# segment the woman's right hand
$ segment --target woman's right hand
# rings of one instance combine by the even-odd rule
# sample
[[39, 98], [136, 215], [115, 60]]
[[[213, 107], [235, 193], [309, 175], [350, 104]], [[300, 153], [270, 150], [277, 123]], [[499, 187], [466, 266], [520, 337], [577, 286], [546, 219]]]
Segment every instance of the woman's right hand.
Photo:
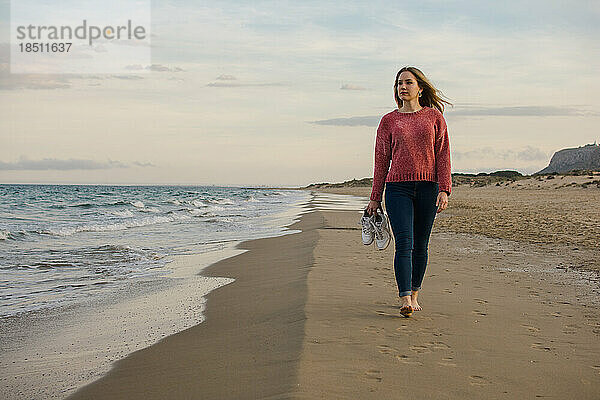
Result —
[[370, 201], [366, 209], [367, 213], [370, 215], [377, 214], [377, 211], [380, 207], [381, 209], [381, 202], [377, 201], [370, 200]]

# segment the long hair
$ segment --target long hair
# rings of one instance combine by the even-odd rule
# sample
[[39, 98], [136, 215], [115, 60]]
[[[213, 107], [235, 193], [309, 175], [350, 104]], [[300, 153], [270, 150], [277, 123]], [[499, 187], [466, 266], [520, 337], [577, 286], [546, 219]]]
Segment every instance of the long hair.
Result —
[[422, 90], [422, 96], [418, 98], [419, 103], [422, 107], [427, 106], [433, 108], [437, 108], [442, 114], [444, 111], [444, 103], [451, 105], [453, 104], [443, 99], [440, 97], [444, 96], [441, 91], [435, 88], [434, 86], [424, 74], [418, 68], [410, 66], [404, 66], [396, 75], [394, 86], [394, 98], [399, 108], [402, 107], [403, 102], [398, 95], [398, 89], [397, 91], [399, 77], [402, 72], [407, 71], [411, 72], [416, 78], [418, 85]]

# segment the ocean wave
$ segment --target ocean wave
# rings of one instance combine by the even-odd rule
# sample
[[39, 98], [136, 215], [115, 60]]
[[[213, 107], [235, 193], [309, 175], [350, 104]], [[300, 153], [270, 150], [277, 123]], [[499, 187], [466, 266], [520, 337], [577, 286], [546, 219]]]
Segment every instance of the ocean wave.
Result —
[[130, 204], [137, 208], [143, 208], [145, 207], [144, 203], [138, 200], [139, 201], [134, 201], [130, 202]]
[[133, 247], [128, 245], [114, 244], [106, 244], [97, 247], [84, 249], [84, 252], [90, 254], [116, 254], [132, 254], [138, 256], [143, 256], [143, 258], [154, 260], [158, 260], [164, 258], [168, 254], [162, 254]]
[[68, 205], [68, 207], [75, 208], [92, 208], [96, 206], [96, 204], [88, 203], [79, 203], [81, 204], [76, 204]]
[[82, 232], [94, 232], [117, 231], [124, 230], [129, 228], [140, 227], [157, 224], [164, 223], [193, 218], [192, 216], [174, 214], [170, 216], [154, 216], [120, 222], [118, 223], [96, 224], [89, 224], [67, 227], [57, 228], [53, 228], [37, 231], [36, 233], [53, 235], [56, 236], [70, 236]]
[[[117, 201], [107, 204], [93, 203], [85, 202], [87, 203], [67, 204], [53, 204], [47, 207], [53, 209], [78, 208], [87, 209], [97, 207], [109, 207], [114, 206], [131, 205], [131, 202], [123, 201]], [[143, 202], [142, 205], [143, 208]]]
[[196, 207], [208, 207], [208, 203], [207, 205], [203, 200], [199, 200], [195, 199], [197, 200], [187, 201], [185, 202], [188, 204], [190, 204]]
[[211, 215], [213, 214], [208, 211], [199, 209], [191, 209], [187, 210], [191, 215], [196, 216], [204, 216]]
[[11, 268], [16, 269], [24, 268], [31, 269], [35, 269], [44, 271], [45, 270], [49, 270], [62, 267], [74, 268], [78, 267], [78, 264], [73, 263], [63, 260], [50, 260], [46, 261], [42, 261], [36, 262], [30, 265], [21, 265], [11, 266]]
[[138, 211], [142, 212], [146, 212], [157, 213], [162, 211], [159, 208], [155, 207], [147, 207], [149, 208], [143, 207], [145, 208], [139, 208]]
[[113, 211], [112, 214], [119, 217], [130, 218], [128, 217], [132, 217], [135, 215], [129, 210], [125, 210], [123, 211]]
[[[22, 230], [14, 231], [4, 230], [0, 230], [0, 240], [16, 240], [14, 241], [24, 240], [25, 238], [30, 232]], [[32, 233], [36, 233], [38, 232], [34, 232]]]
[[131, 202], [125, 201], [120, 200], [112, 203], [107, 204], [107, 206], [116, 206], [127, 205], [131, 205]]
[[112, 244], [106, 244], [90, 249], [91, 252], [96, 252], [94, 253], [101, 252], [130, 251], [135, 250], [130, 246], [126, 245]]
[[216, 204], [229, 205], [234, 204], [236, 203], [232, 200], [228, 198], [219, 198], [215, 199], [208, 199], [206, 200], [210, 203]]

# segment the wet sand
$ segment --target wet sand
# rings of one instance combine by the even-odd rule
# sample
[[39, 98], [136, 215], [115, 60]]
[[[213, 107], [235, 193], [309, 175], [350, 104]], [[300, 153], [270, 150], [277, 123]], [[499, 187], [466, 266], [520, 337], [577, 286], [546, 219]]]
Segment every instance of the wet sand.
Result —
[[277, 398], [293, 391], [296, 384], [297, 367], [302, 347], [304, 334], [307, 275], [313, 262], [312, 252], [318, 237], [316, 228], [322, 225], [323, 216], [314, 212], [303, 216], [301, 221], [289, 227], [303, 232], [278, 237], [247, 241], [237, 247], [250, 251], [218, 262], [202, 271], [203, 276], [235, 278], [234, 282], [213, 291], [207, 296], [205, 322], [166, 338], [151, 347], [136, 352], [117, 362], [107, 375], [73, 394], [69, 399], [244, 399]]

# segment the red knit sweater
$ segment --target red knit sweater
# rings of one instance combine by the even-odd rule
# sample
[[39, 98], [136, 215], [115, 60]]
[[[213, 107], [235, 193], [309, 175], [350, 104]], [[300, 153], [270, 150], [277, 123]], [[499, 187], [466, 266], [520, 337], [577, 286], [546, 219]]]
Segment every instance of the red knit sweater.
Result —
[[450, 149], [446, 122], [441, 112], [437, 109], [426, 106], [416, 112], [402, 113], [397, 109], [384, 115], [378, 125], [375, 147], [373, 185], [370, 200], [381, 201], [385, 182], [414, 181], [431, 181], [438, 182], [440, 191], [446, 191], [450, 196], [451, 190], [451, 172]]

